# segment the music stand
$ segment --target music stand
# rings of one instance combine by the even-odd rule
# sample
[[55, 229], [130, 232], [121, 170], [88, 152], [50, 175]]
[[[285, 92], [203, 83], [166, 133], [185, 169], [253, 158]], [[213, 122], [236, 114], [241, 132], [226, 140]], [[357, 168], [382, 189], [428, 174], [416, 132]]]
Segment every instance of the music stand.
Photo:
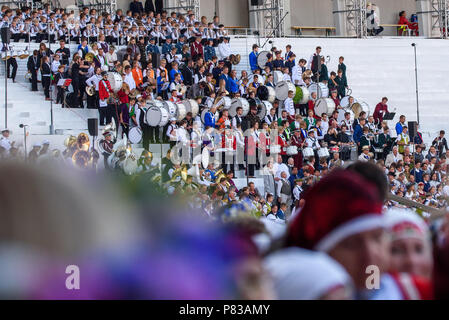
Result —
[[386, 113], [383, 118], [383, 120], [393, 120], [396, 114], [395, 112], [389, 112], [391, 113]]

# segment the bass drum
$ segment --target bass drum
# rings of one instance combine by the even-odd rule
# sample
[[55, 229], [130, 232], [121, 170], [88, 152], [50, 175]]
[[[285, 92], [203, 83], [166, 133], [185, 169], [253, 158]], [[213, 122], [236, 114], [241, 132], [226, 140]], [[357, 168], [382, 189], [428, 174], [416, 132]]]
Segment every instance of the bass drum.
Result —
[[220, 107], [222, 106], [223, 109], [229, 109], [231, 106], [232, 99], [231, 98], [227, 96], [223, 96], [218, 103], [219, 108]]
[[264, 100], [271, 102], [269, 103], [274, 103], [276, 97], [276, 93], [274, 88], [270, 86], [267, 86], [263, 85], [265, 86], [260, 86], [257, 90], [256, 96], [261, 100], [263, 101]]
[[269, 114], [270, 110], [273, 108], [272, 104], [268, 101], [264, 100], [258, 105], [258, 109], [257, 116], [261, 121], [263, 121], [266, 115]]
[[291, 82], [286, 81], [282, 81], [278, 83], [275, 88], [276, 98], [283, 101], [284, 100], [288, 98], [288, 92], [291, 91], [296, 92], [296, 90], [295, 85]]
[[297, 86], [296, 89], [296, 93], [293, 99], [294, 103], [297, 104], [306, 104], [309, 100], [309, 95], [310, 97], [309, 91], [306, 87], [302, 86]]
[[[204, 125], [205, 122], [205, 116], [208, 111], [209, 113], [209, 108], [203, 108], [202, 112], [201, 113], [201, 120]], [[218, 121], [219, 117], [219, 113], [220, 112], [216, 111], [215, 116], [215, 121]], [[205, 147], [204, 149], [206, 149]]]
[[119, 73], [115, 72], [108, 72], [107, 74], [107, 78], [110, 83], [111, 89], [116, 93], [121, 89], [123, 82], [122, 77]]
[[[259, 74], [258, 77], [258, 82], [260, 85], [264, 85], [264, 81], [263, 76]], [[253, 81], [254, 74], [252, 74], [248, 76], [248, 85], [252, 83]]]
[[187, 113], [187, 109], [184, 103], [177, 103], [177, 117], [176, 117], [178, 121], [180, 121], [184, 119]]
[[273, 76], [274, 82], [275, 85], [280, 82], [283, 81], [283, 74], [282, 72], [277, 70], [272, 72]]
[[314, 112], [315, 110], [315, 115], [321, 117], [322, 114], [325, 113], [330, 117], [335, 109], [335, 104], [333, 100], [329, 98], [320, 98], [322, 99], [318, 99], [315, 103]]
[[153, 106], [149, 108], [146, 112], [145, 116], [147, 124], [154, 127], [158, 126], [162, 127], [166, 125], [168, 123], [169, 119], [169, 115], [166, 109]]
[[164, 103], [160, 100], [156, 99], [154, 100], [147, 100], [146, 103], [146, 107], [149, 108], [153, 107], [164, 108]]
[[341, 125], [342, 121], [345, 119], [344, 114], [347, 112], [351, 113], [350, 114], [350, 119], [352, 123], [354, 120], [354, 112], [350, 109], [339, 109], [338, 111], [338, 115], [337, 119], [338, 125]]
[[129, 141], [133, 144], [137, 144], [141, 142], [142, 138], [142, 130], [138, 127], [134, 127], [129, 130], [128, 137]]
[[231, 107], [229, 110], [229, 116], [234, 117], [236, 116], [238, 107], [242, 107], [243, 110], [242, 117], [246, 116], [249, 112], [250, 108], [250, 104], [249, 103], [246, 99], [242, 98], [236, 98], [232, 99]]
[[267, 54], [271, 53], [268, 51], [261, 51], [257, 57], [257, 66], [258, 64], [259, 68], [264, 69], [266, 64], [268, 60]]
[[194, 118], [198, 115], [199, 111], [199, 106], [195, 99], [189, 99], [188, 100], [184, 100], [182, 103], [186, 108], [186, 112], [191, 112], [192, 114], [192, 118]]
[[[343, 97], [340, 101], [340, 106], [344, 108], [350, 107], [349, 106], [349, 98], [352, 96], [347, 96]], [[357, 102], [357, 99], [353, 98], [353, 103]]]
[[356, 118], [357, 120], [359, 116], [362, 111], [365, 111], [368, 117], [369, 113], [370, 115], [370, 110], [369, 105], [365, 102], [361, 101], [353, 104], [351, 108], [354, 113], [355, 120]]
[[170, 117], [176, 117], [177, 113], [177, 106], [174, 102], [170, 101], [166, 100], [168, 101], [163, 101], [163, 108], [166, 109], [169, 114]]
[[[318, 93], [317, 94], [317, 99], [324, 98], [328, 98], [329, 96], [329, 88], [324, 83], [320, 82], [321, 83], [313, 83], [308, 86], [308, 89], [310, 93], [310, 95], [314, 92]], [[319, 87], [319, 91], [318, 89]]]

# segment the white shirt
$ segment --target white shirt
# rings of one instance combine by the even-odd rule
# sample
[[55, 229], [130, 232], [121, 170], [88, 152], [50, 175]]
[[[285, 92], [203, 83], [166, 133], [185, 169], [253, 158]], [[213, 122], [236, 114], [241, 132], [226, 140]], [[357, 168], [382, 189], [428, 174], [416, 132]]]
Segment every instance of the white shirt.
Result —
[[11, 150], [11, 145], [12, 145], [10, 140], [8, 140], [10, 139], [2, 136], [0, 138], [0, 146], [4, 148], [6, 151], [6, 153], [9, 153], [10, 148]]
[[125, 75], [124, 82], [128, 84], [130, 91], [131, 91], [136, 88], [136, 85], [134, 79], [132, 75], [132, 72], [129, 72], [129, 74]]
[[100, 75], [95, 75], [95, 74], [86, 80], [86, 84], [90, 87], [94, 85], [95, 85], [95, 90], [98, 91], [99, 91], [99, 83], [102, 78], [102, 76]]
[[304, 81], [302, 79], [302, 68], [297, 65], [295, 65], [292, 69], [292, 82], [296, 85], [301, 85], [299, 86], [305, 85]]
[[293, 195], [296, 200], [300, 200], [301, 196], [301, 192], [303, 191], [302, 187], [301, 187], [297, 185], [296, 185], [293, 190]]
[[218, 46], [218, 52], [220, 56], [221, 60], [222, 59], [226, 58], [230, 56], [231, 52], [230, 44], [222, 42]]
[[289, 169], [287, 165], [283, 163], [280, 164], [275, 162], [273, 166], [276, 173], [276, 178], [281, 178], [281, 174], [282, 172], [286, 172], [287, 174], [287, 179], [288, 179], [290, 175], [289, 173]]
[[290, 116], [295, 116], [295, 112], [294, 103], [292, 98], [287, 98], [284, 102], [284, 108]]

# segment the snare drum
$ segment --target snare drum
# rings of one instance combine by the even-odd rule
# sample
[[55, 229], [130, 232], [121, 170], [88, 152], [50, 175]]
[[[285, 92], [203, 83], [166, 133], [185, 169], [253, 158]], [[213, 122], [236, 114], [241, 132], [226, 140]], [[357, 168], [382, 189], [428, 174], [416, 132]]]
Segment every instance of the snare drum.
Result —
[[269, 113], [273, 106], [272, 105], [269, 101], [262, 101], [258, 106], [258, 111], [257, 115], [260, 120], [263, 121], [266, 115], [269, 114]]
[[133, 144], [137, 144], [141, 142], [143, 134], [142, 135], [142, 131], [138, 126], [134, 127], [129, 130], [128, 137], [129, 141]]
[[162, 127], [166, 125], [168, 123], [169, 119], [169, 115], [166, 109], [154, 106], [149, 108], [148, 109], [145, 114], [146, 121], [148, 125], [155, 127], [158, 126]]
[[319, 158], [328, 158], [330, 156], [329, 152], [327, 148], [323, 148], [323, 147], [319, 149], [317, 153], [318, 153]]
[[171, 117], [176, 117], [177, 113], [177, 107], [175, 103], [167, 100], [168, 101], [163, 101], [163, 108], [166, 109], [170, 116]]
[[273, 71], [272, 74], [273, 74], [274, 82], [275, 85], [280, 82], [283, 81], [283, 73], [280, 71]]
[[184, 119], [187, 113], [187, 110], [186, 106], [182, 103], [177, 103], [177, 116], [176, 116], [178, 121], [180, 121]]
[[329, 98], [320, 98], [322, 99], [318, 99], [315, 103], [314, 112], [315, 110], [315, 115], [320, 116], [324, 113], [326, 113], [330, 117], [335, 109], [335, 104], [333, 100]]
[[298, 154], [298, 150], [297, 146], [289, 146], [286, 151], [287, 155], [296, 155]]
[[[317, 94], [317, 99], [324, 98], [328, 98], [329, 96], [329, 88], [324, 83], [321, 82], [317, 83], [313, 83], [308, 86], [308, 89], [311, 95], [314, 92], [318, 93]], [[319, 86], [319, 91], [318, 89]]]
[[236, 116], [238, 107], [242, 107], [243, 110], [242, 117], [246, 116], [249, 112], [250, 107], [249, 103], [246, 99], [242, 98], [234, 98], [233, 100], [232, 98], [231, 106], [229, 110], [229, 116], [234, 117]]
[[281, 146], [276, 144], [277, 145], [270, 145], [270, 153], [273, 154], [279, 154], [281, 151]]
[[374, 149], [375, 153], [383, 153], [384, 151], [384, 149], [382, 148], [376, 148]]
[[314, 156], [314, 152], [312, 148], [311, 147], [307, 147], [303, 149], [303, 155], [305, 158], [312, 157]]
[[195, 118], [197, 115], [199, 111], [199, 106], [195, 99], [187, 99], [189, 100], [185, 100], [181, 103], [186, 107], [186, 112], [190, 112], [192, 113], [192, 117]]
[[294, 84], [292, 82], [286, 81], [282, 81], [278, 83], [277, 84], [275, 88], [276, 98], [280, 100], [284, 100], [288, 98], [288, 92], [291, 91], [296, 92], [296, 88]]
[[107, 74], [107, 78], [110, 84], [111, 88], [115, 93], [119, 91], [121, 89], [123, 82], [122, 77], [119, 73], [115, 72], [108, 72]]

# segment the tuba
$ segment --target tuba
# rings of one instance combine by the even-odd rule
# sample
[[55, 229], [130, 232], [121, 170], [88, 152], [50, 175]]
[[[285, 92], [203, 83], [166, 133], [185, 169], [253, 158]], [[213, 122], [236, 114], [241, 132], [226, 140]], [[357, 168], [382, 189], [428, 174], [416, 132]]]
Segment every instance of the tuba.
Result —
[[237, 55], [231, 54], [229, 60], [230, 58], [230, 62], [234, 65], [236, 65], [240, 63], [241, 58], [240, 54], [235, 54]]
[[88, 62], [93, 62], [95, 56], [92, 52], [88, 52], [85, 56], [84, 60]]
[[176, 85], [176, 89], [178, 93], [178, 95], [184, 96], [185, 92], [186, 94], [187, 88], [184, 84], [181, 83]]
[[311, 78], [313, 76], [313, 72], [310, 70], [306, 70], [302, 75], [303, 82], [306, 78]]
[[91, 85], [93, 86], [86, 86], [85, 90], [87, 94], [87, 95], [92, 96], [94, 96], [96, 91], [95, 85]]

